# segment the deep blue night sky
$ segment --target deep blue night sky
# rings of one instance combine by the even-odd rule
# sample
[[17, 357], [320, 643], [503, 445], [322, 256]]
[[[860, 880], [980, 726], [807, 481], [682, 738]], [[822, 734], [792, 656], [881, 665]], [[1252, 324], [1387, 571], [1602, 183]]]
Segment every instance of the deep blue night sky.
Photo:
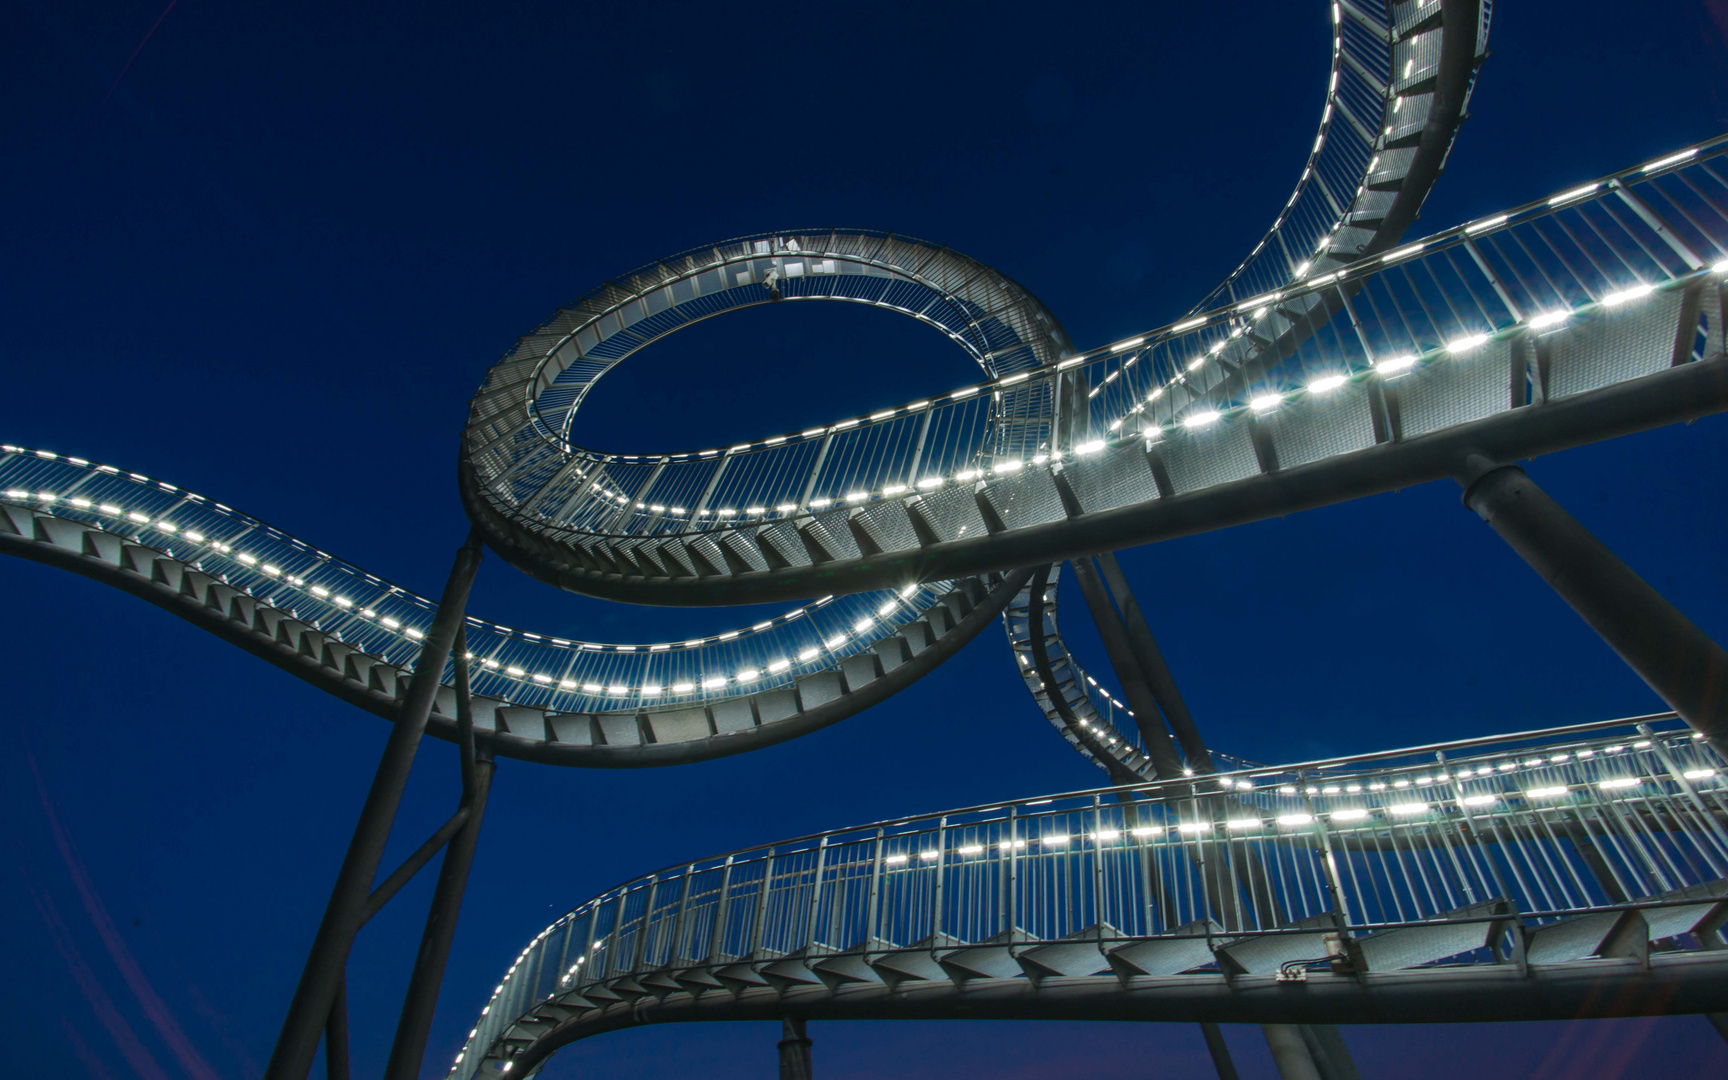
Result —
[[[1321, 0], [1209, 5], [929, 4], [503, 6], [177, 3], [163, 4], [25, 0], [0, 12], [0, 287], [0, 437], [149, 473], [239, 507], [415, 591], [434, 594], [466, 529], [453, 486], [456, 439], [470, 393], [499, 352], [565, 300], [652, 257], [740, 233], [817, 223], [885, 227], [955, 246], [1026, 283], [1086, 346], [1171, 320], [1236, 264], [1281, 207], [1314, 137], [1328, 68], [1328, 14]], [[387, 728], [139, 602], [34, 563], [0, 564], [1, 698], [0, 1026], [41, 1069], [91, 1080], [254, 1080], [267, 1057]], [[1124, 554], [1144, 607], [1213, 746], [1267, 762], [1653, 711], [1659, 701], [1441, 484]], [[502, 969], [550, 918], [619, 880], [694, 856], [826, 828], [1103, 782], [1047, 728], [994, 629], [909, 693], [832, 729], [749, 756], [659, 772], [588, 773], [501, 762], [425, 1072], [440, 1077]], [[1728, 0], [1501, 4], [1472, 116], [1415, 233], [1440, 229], [1719, 133], [1728, 125]], [[960, 353], [916, 324], [844, 305], [784, 305], [712, 321], [649, 350], [598, 389], [578, 433], [602, 449], [684, 449], [894, 404], [970, 380]], [[1728, 421], [1717, 418], [1536, 461], [1530, 474], [1719, 640], [1728, 639], [1728, 568], [1721, 545]], [[823, 1077], [1119, 1077], [1212, 1075], [1192, 1025], [814, 1024]], [[1347, 1030], [1369, 1077], [1698, 1077], [1728, 1074], [1728, 1047], [1697, 1017], [1654, 1021]], [[565, 1052], [545, 1075], [764, 1077], [774, 1069], [772, 1025], [688, 1025], [610, 1035]], [[552, 592], [493, 560], [483, 569], [472, 611], [517, 626], [602, 640], [663, 639], [736, 620], [736, 613], [628, 608]], [[357, 1076], [381, 1070], [431, 875], [366, 930], [350, 964]], [[415, 846], [455, 800], [454, 752], [427, 745], [389, 858]], [[1258, 1031], [1230, 1032], [1244, 1077], [1273, 1075]]]

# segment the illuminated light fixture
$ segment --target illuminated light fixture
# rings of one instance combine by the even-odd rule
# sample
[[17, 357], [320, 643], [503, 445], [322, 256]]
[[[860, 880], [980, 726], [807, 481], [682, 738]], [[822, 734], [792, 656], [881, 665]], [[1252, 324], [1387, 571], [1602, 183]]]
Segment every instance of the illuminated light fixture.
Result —
[[1094, 440], [1078, 445], [1075, 449], [1075, 453], [1082, 455], [1089, 455], [1097, 453], [1105, 449], [1106, 444], [1101, 440]]
[[798, 654], [797, 658], [799, 662], [807, 662], [819, 655], [820, 649], [813, 647], [802, 651]]
[[1535, 316], [1528, 321], [1528, 325], [1534, 329], [1545, 329], [1559, 324], [1567, 320], [1570, 316], [1570, 311], [1554, 311]]
[[782, 513], [794, 512], [797, 508], [796, 504], [788, 503], [776, 505], [776, 511]]
[[1549, 206], [1557, 206], [1572, 202], [1585, 197], [1593, 193], [1601, 186], [1597, 183], [1592, 183], [1581, 187], [1573, 189], [1555, 196], [1548, 201]]
[[940, 857], [940, 850], [931, 849], [920, 852], [920, 859], [924, 861], [933, 861]]
[[1562, 796], [1568, 793], [1569, 789], [1567, 785], [1555, 785], [1528, 789], [1523, 793], [1529, 798], [1552, 798]]
[[952, 399], [957, 399], [971, 395], [979, 391], [980, 387], [975, 386], [953, 392], [948, 396]]
[[884, 862], [888, 864], [905, 864], [908, 860], [908, 856], [904, 854], [896, 854], [885, 857]]
[[1684, 778], [1692, 780], [1707, 779], [1716, 775], [1716, 770], [1712, 768], [1699, 768], [1688, 770], [1683, 773]]
[[1094, 839], [1100, 842], [1111, 842], [1120, 839], [1120, 832], [1112, 829], [1104, 829], [1096, 833]]
[[826, 428], [817, 428], [804, 431], [800, 433], [800, 438], [808, 438], [826, 433]]
[[1369, 815], [1369, 811], [1363, 808], [1347, 808], [1332, 811], [1329, 816], [1333, 821], [1358, 821], [1366, 819]]
[[882, 494], [888, 496], [896, 495], [905, 492], [909, 488], [904, 484], [896, 484], [883, 487]]
[[1335, 795], [1340, 793], [1341, 789], [1339, 785], [1334, 784], [1330, 784], [1325, 786], [1321, 789], [1321, 793], [1327, 795]]
[[559, 688], [563, 690], [574, 690], [578, 688], [578, 684], [570, 680], [561, 680], [558, 684]]
[[1194, 834], [1209, 831], [1211, 827], [1210, 823], [1206, 822], [1192, 821], [1187, 821], [1178, 823], [1178, 829], [1181, 833], [1190, 834]]
[[[282, 573], [280, 569], [270, 564], [264, 564], [261, 568], [266, 575], [273, 576], [278, 576]], [[363, 613], [369, 617], [373, 617], [375, 613], [368, 611]]]
[[[98, 509], [105, 513], [117, 515], [123, 512], [121, 508], [112, 504], [104, 503], [99, 505]], [[8, 492], [9, 497], [28, 498], [28, 492]]]
[[1141, 433], [1148, 443], [1157, 439], [1162, 433], [1162, 429], [1159, 425], [1153, 424], [1147, 424]]
[[873, 422], [882, 420], [893, 416], [899, 410], [895, 409], [889, 409], [869, 415], [869, 420]]
[[1653, 285], [1642, 284], [1610, 294], [1602, 298], [1601, 302], [1604, 306], [1611, 307], [1618, 306], [1632, 300], [1644, 297], [1654, 291]]
[[1256, 818], [1237, 818], [1226, 820], [1226, 826], [1231, 829], [1238, 830], [1257, 829], [1261, 827], [1262, 823], [1260, 819]]
[[846, 501], [850, 503], [861, 503], [869, 498], [869, 492], [853, 492], [846, 495]]
[[715, 689], [725, 686], [728, 680], [725, 676], [719, 676], [717, 677], [710, 677], [702, 679], [701, 686], [705, 689]]
[[1007, 386], [1014, 385], [1027, 380], [1030, 378], [1030, 372], [1015, 375], [999, 380], [998, 386]]
[[983, 845], [974, 844], [961, 846], [955, 849], [957, 854], [970, 856], [982, 854], [985, 850]]
[[1112, 353], [1119, 353], [1142, 345], [1145, 341], [1145, 337], [1136, 337], [1115, 344], [1110, 347]]
[[839, 422], [833, 425], [830, 430], [835, 431], [839, 431], [846, 430], [859, 424], [860, 420], [856, 418], [851, 419]]
[[992, 467], [993, 472], [999, 474], [1010, 474], [1018, 471], [1023, 467], [1023, 463], [1016, 459], [1012, 459], [995, 463]]
[[1497, 767], [1498, 771], [1504, 772], [1512, 770], [1516, 768], [1516, 762], [1502, 762]]
[[1404, 789], [1410, 787], [1410, 781], [1407, 779], [1399, 779], [1393, 782], [1393, 787], [1396, 789]]
[[1307, 273], [1311, 265], [1310, 261], [1304, 261], [1296, 267], [1294, 273], [1295, 277], [1299, 279]]
[[767, 670], [771, 673], [778, 673], [784, 671], [789, 668], [791, 662], [785, 659], [777, 659], [769, 664]]
[[1483, 334], [1476, 334], [1459, 338], [1447, 343], [1446, 348], [1449, 353], [1457, 354], [1475, 349], [1486, 343], [1491, 335]]
[[1009, 841], [1003, 841], [997, 845], [1000, 850], [1020, 849], [1026, 847], [1027, 842], [1023, 839], [1016, 839]]
[[537, 683], [550, 685], [553, 680], [550, 677], [543, 674], [535, 674], [532, 678]]
[[1665, 157], [1652, 162], [1643, 167], [1641, 171], [1647, 173], [1691, 159], [1697, 154], [1697, 148], [1695, 147]]
[[1470, 224], [1466, 227], [1465, 232], [1472, 235], [1485, 231], [1505, 223], [1509, 217], [1503, 214]]
[[944, 478], [939, 477], [927, 477], [917, 482], [917, 487], [921, 490], [930, 490], [941, 487], [945, 482]]
[[1620, 777], [1607, 779], [1599, 782], [1597, 786], [1603, 790], [1619, 790], [1639, 786], [1641, 782], [1637, 777]]
[[1296, 787], [1292, 785], [1281, 785], [1278, 789], [1279, 795], [1292, 796], [1296, 795], [1298, 791]]
[[310, 590], [314, 596], [321, 598], [325, 598], [329, 596], [329, 591], [319, 586], [313, 586]]
[[[135, 511], [129, 512], [126, 516], [133, 521], [138, 523], [147, 524], [150, 520], [148, 516]], [[47, 500], [52, 501], [53, 495], [47, 495]]]
[[845, 642], [846, 636], [842, 634], [829, 639], [824, 642], [825, 647], [831, 650], [837, 648]]
[[1120, 418], [1110, 423], [1109, 430], [1116, 431], [1120, 429], [1123, 423], [1123, 418]]
[[1171, 331], [1177, 333], [1192, 329], [1205, 324], [1209, 319], [1205, 316], [1199, 316], [1176, 324], [1171, 327]]
[[628, 693], [629, 688], [621, 685], [610, 685], [606, 687], [606, 691], [609, 695], [616, 696], [621, 696]]
[[1347, 380], [1347, 376], [1340, 374], [1333, 374], [1320, 377], [1310, 382], [1307, 386], [1308, 393], [1325, 393], [1343, 386]]
[[897, 606], [897, 601], [891, 600], [882, 604], [878, 611], [878, 617], [885, 617], [893, 613]]
[[1131, 835], [1138, 837], [1144, 837], [1156, 835], [1163, 831], [1162, 826], [1139, 826], [1131, 829]]
[[1191, 414], [1182, 420], [1184, 427], [1191, 429], [1197, 429], [1206, 427], [1218, 421], [1221, 417], [1221, 413], [1215, 410], [1204, 410]]
[[1279, 825], [1289, 827], [1307, 825], [1313, 822], [1314, 818], [1312, 814], [1306, 813], [1290, 813], [1278, 816], [1276, 820]]
[[831, 500], [824, 498], [811, 499], [808, 506], [812, 509], [822, 509], [830, 505]]
[[1250, 406], [1255, 412], [1264, 412], [1275, 408], [1282, 403], [1283, 397], [1278, 394], [1264, 394], [1251, 399]]
[[978, 478], [980, 475], [980, 470], [968, 469], [957, 473], [955, 479], [961, 482], [968, 482]]
[[738, 672], [736, 676], [737, 681], [741, 683], [757, 680], [761, 673], [758, 669], [745, 669]]
[[1728, 260], [1719, 262], [1712, 266], [1711, 271], [1717, 274], [1728, 274]]
[[334, 598], [334, 603], [339, 607], [346, 609], [352, 607], [353, 601], [350, 599], [339, 595]]
[[1063, 834], [1052, 834], [1041, 838], [1041, 843], [1045, 846], [1059, 846], [1066, 845], [1070, 840], [1070, 836]]
[[1398, 816], [1413, 816], [1423, 814], [1428, 811], [1428, 803], [1418, 801], [1393, 804], [1387, 807], [1388, 812]]
[[729, 508], [716, 510], [717, 515], [721, 517], [730, 517], [736, 515], [736, 510]]
[[1423, 776], [1417, 778], [1415, 782], [1417, 786], [1426, 786], [1434, 782], [1430, 777]]
[[1480, 794], [1462, 798], [1461, 803], [1466, 806], [1478, 807], [1492, 805], [1498, 801], [1497, 796], [1490, 794]]
[[1389, 263], [1415, 254], [1424, 249], [1426, 243], [1416, 243], [1386, 254], [1381, 257], [1381, 263]]
[[869, 629], [873, 624], [875, 620], [870, 617], [865, 617], [857, 622], [854, 627], [853, 633], [862, 633]]

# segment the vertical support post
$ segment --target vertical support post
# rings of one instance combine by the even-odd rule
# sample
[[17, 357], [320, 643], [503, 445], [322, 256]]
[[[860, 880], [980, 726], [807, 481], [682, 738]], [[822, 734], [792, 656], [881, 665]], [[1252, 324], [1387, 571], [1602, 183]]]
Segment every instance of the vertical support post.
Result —
[[1509, 544], [1580, 615], [1641, 678], [1720, 753], [1728, 754], [1728, 654], [1625, 564], [1515, 466], [1501, 466], [1479, 455], [1471, 455], [1464, 464], [1463, 500]]
[[788, 1017], [783, 1019], [783, 1035], [777, 1044], [779, 1055], [779, 1080], [812, 1080], [812, 1040], [807, 1036], [805, 1021], [800, 1018]]
[[1235, 1067], [1227, 1045], [1218, 1024], [1203, 1021], [1200, 1025], [1204, 1039], [1220, 1080], [1239, 1080], [1239, 1073]]
[[471, 533], [455, 560], [396, 719], [266, 1071], [263, 1080], [306, 1080], [336, 997], [353, 939], [360, 925], [393, 820], [450, 653], [459, 630], [467, 600], [483, 550], [478, 535]]
[[350, 1080], [350, 1052], [345, 977], [338, 984], [335, 999], [325, 1027], [326, 1080]]
[[1323, 1080], [1302, 1036], [1299, 1025], [1289, 1024], [1263, 1024], [1262, 1031], [1282, 1080]]
[[459, 747], [464, 791], [462, 804], [468, 811], [467, 819], [444, 853], [439, 875], [384, 1075], [385, 1080], [417, 1080], [474, 855], [496, 763], [489, 751], [476, 751], [464, 628], [459, 628], [453, 648]]
[[1189, 766], [1199, 772], [1215, 772], [1214, 763], [1139, 606], [1112, 551], [1097, 556], [1105, 581], [1120, 608], [1131, 648], [1152, 694], [1180, 744]]
[[1069, 562], [1073, 571], [1135, 718], [1143, 743], [1159, 777], [1165, 779], [1182, 775], [1183, 767], [1175, 746], [1160, 717], [1161, 711], [1134, 659], [1125, 628], [1112, 607], [1090, 559], [1080, 558]]

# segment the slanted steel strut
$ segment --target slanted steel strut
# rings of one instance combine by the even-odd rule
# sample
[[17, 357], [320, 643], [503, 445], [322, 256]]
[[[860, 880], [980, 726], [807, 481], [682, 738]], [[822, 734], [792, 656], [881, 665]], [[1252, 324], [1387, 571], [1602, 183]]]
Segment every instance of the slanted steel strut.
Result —
[[[442, 677], [445, 662], [457, 640], [469, 594], [481, 559], [482, 547], [477, 533], [471, 533], [467, 542], [459, 549], [370, 789], [266, 1071], [263, 1080], [306, 1080], [326, 1026], [345, 1033], [345, 1019], [331, 1020], [344, 980], [345, 964], [356, 933], [369, 914], [374, 884], [388, 836]], [[479, 813], [473, 811], [456, 836], [478, 837]], [[449, 900], [441, 880], [438, 900]], [[427, 959], [424, 941], [421, 960]], [[417, 962], [416, 976], [423, 974]]]
[[1474, 454], [1467, 456], [1459, 477], [1464, 501], [1544, 579], [1663, 700], [1719, 752], [1728, 755], [1728, 654], [1532, 481], [1521, 468]]

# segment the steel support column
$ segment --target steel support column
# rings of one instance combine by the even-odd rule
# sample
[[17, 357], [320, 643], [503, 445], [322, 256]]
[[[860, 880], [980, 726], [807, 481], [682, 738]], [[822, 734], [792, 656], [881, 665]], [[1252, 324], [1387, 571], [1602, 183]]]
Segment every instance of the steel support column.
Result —
[[1468, 457], [1461, 478], [1464, 503], [1476, 512], [1602, 637], [1641, 678], [1720, 753], [1728, 754], [1728, 654], [1529, 479], [1521, 467], [1500, 465], [1480, 455]]
[[1263, 1024], [1262, 1031], [1282, 1080], [1323, 1080], [1304, 1038], [1299, 1024]]
[[341, 984], [346, 960], [364, 913], [388, 835], [443, 675], [444, 664], [456, 639], [482, 550], [478, 534], [474, 532], [459, 550], [416, 665], [410, 686], [390, 735], [265, 1074], [263, 1080], [306, 1080]]
[[468, 802], [469, 816], [461, 830], [451, 842], [444, 857], [384, 1076], [385, 1080], [414, 1080], [418, 1076], [473, 857], [495, 765], [490, 755], [481, 753], [474, 764], [474, 789]]
[[1217, 1023], [1203, 1022], [1200, 1026], [1206, 1045], [1220, 1080], [1239, 1080], [1239, 1074], [1234, 1064], [1220, 1027]]
[[1112, 606], [1091, 560], [1083, 557], [1070, 563], [1128, 703], [1132, 709], [1147, 755], [1152, 761], [1159, 777], [1169, 779], [1183, 775], [1183, 765], [1151, 691], [1135, 660], [1126, 629]]
[[807, 1036], [805, 1021], [800, 1018], [787, 1017], [782, 1020], [782, 1037], [777, 1043], [780, 1080], [812, 1080], [812, 1040]]
[[1173, 676], [1113, 553], [1105, 552], [1096, 557], [1105, 581], [1119, 608], [1131, 648], [1151, 692], [1182, 749], [1189, 766], [1199, 772], [1215, 772], [1211, 756], [1181, 695]]

